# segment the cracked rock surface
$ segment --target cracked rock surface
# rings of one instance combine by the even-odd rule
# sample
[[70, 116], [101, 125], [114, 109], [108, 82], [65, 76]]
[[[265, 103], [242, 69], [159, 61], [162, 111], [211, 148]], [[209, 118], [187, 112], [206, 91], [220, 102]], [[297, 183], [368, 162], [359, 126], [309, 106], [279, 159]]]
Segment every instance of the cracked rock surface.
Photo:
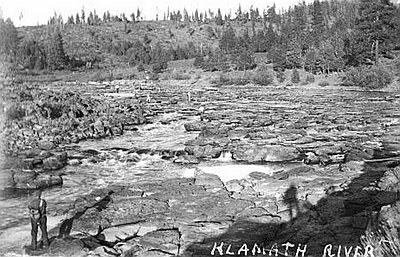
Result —
[[[397, 228], [398, 206], [400, 138], [400, 99], [395, 95], [382, 92], [354, 92], [332, 87], [324, 88], [291, 88], [259, 87], [254, 85], [221, 87], [216, 90], [196, 89], [191, 103], [175, 102], [171, 104], [171, 99], [181, 96], [180, 90], [155, 84], [144, 86], [139, 96], [145, 97], [150, 91], [153, 101], [150, 105], [149, 123], [118, 138], [103, 140], [98, 143], [82, 142], [77, 146], [65, 147], [69, 163], [64, 176], [68, 178], [90, 176], [97, 177], [94, 181], [73, 182], [88, 189], [86, 193], [76, 197], [54, 209], [67, 217], [49, 232], [54, 237], [49, 251], [56, 255], [72, 245], [70, 255], [98, 256], [210, 256], [215, 246], [221, 246], [225, 255], [228, 250], [237, 254], [244, 243], [251, 249], [256, 244], [266, 249], [288, 242], [307, 246], [307, 256], [321, 256], [325, 245], [361, 245], [360, 237], [373, 228], [374, 223], [384, 222], [392, 231]], [[202, 122], [197, 111], [199, 106], [207, 106]], [[128, 86], [120, 90], [129, 90]]]

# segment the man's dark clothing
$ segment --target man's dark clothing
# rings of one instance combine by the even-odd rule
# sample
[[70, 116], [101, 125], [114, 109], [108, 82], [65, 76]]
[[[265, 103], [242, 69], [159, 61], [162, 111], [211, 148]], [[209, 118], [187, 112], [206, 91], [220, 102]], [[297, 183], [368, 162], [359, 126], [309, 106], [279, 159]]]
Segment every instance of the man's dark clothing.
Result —
[[31, 246], [33, 250], [36, 250], [37, 246], [37, 237], [38, 227], [40, 227], [42, 234], [42, 238], [43, 244], [45, 247], [49, 246], [49, 241], [47, 231], [47, 227], [46, 206], [46, 201], [42, 199], [39, 198], [34, 200], [28, 205], [29, 212], [30, 214], [31, 226], [32, 228], [31, 233], [32, 239]]

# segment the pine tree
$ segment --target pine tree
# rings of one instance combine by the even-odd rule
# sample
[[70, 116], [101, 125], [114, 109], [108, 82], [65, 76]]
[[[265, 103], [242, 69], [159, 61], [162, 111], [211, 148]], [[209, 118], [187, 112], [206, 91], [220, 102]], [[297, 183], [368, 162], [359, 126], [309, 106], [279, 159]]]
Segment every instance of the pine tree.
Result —
[[238, 9], [239, 10], [237, 10], [235, 14], [236, 14], [236, 19], [238, 22], [242, 22], [243, 20], [243, 15], [240, 3]]
[[111, 15], [109, 11], [107, 11], [107, 22], [110, 22], [111, 20]]
[[96, 14], [96, 10], [94, 10], [93, 13], [94, 25], [99, 25], [101, 21], [101, 20], [97, 13]]
[[252, 29], [253, 37], [256, 33], [255, 31], [255, 27], [258, 17], [258, 13], [253, 8], [253, 6], [251, 6], [250, 9], [250, 19], [252, 27]]
[[182, 15], [179, 9], [176, 14], [175, 20], [177, 21], [175, 22], [180, 22], [182, 19]]
[[22, 39], [19, 45], [18, 52], [18, 62], [22, 67], [30, 69], [35, 69], [40, 70], [45, 67], [45, 53], [44, 46], [38, 42], [37, 38], [36, 33], [32, 33], [34, 34]]
[[319, 49], [314, 46], [311, 46], [306, 52], [304, 58], [304, 65], [306, 70], [314, 73], [317, 69], [317, 65], [319, 65], [319, 60], [321, 59], [319, 55]]
[[84, 25], [85, 22], [85, 13], [84, 9], [82, 9], [81, 14], [81, 20]]
[[59, 28], [57, 27], [52, 26], [47, 29], [46, 48], [46, 65], [48, 69], [52, 70], [56, 70], [61, 69], [65, 67], [67, 58], [65, 54], [62, 40], [62, 36]]
[[251, 41], [252, 42], [252, 46], [255, 52], [266, 52], [267, 50], [267, 40], [263, 30], [259, 30], [253, 37]]
[[88, 17], [87, 20], [87, 24], [90, 25], [94, 25], [94, 17], [92, 12], [90, 12]]
[[69, 16], [67, 20], [67, 24], [74, 24], [74, 22], [75, 24], [74, 19], [72, 15], [70, 16]]
[[224, 24], [220, 8], [218, 8], [217, 15], [215, 19], [216, 19], [216, 24], [220, 26], [222, 26]]
[[183, 18], [184, 22], [188, 24], [189, 22], [190, 24], [190, 20], [189, 15], [185, 7], [183, 10]]
[[300, 76], [299, 72], [296, 68], [294, 69], [293, 69], [291, 77], [291, 82], [295, 84], [299, 83], [300, 81]]
[[137, 21], [139, 21], [141, 17], [142, 12], [141, 11], [138, 7], [137, 9], [136, 16]]
[[291, 68], [299, 68], [303, 67], [304, 63], [301, 46], [301, 44], [299, 41], [295, 40], [291, 40], [288, 44], [287, 46], [286, 57], [286, 64]]
[[121, 16], [122, 21], [125, 23], [129, 22], [128, 21], [128, 18], [127, 20], [125, 13], [122, 13]]
[[0, 60], [3, 59], [7, 59], [12, 62], [16, 60], [17, 55], [18, 41], [19, 43], [18, 33], [13, 23], [9, 17], [5, 22], [4, 20], [0, 18]]
[[319, 0], [314, 0], [312, 12], [312, 35], [314, 39], [314, 43], [317, 47], [323, 35], [324, 31], [324, 19], [322, 10], [322, 6]]
[[104, 11], [103, 16], [103, 22], [106, 23], [107, 21], [106, 11], [105, 13]]
[[219, 43], [219, 46], [222, 51], [226, 53], [229, 53], [236, 50], [237, 43], [236, 45], [236, 43], [237, 41], [235, 33], [232, 27], [230, 25], [223, 33]]
[[360, 56], [372, 59], [377, 63], [379, 58], [379, 54], [389, 49], [389, 45], [393, 39], [394, 29], [393, 18], [395, 13], [395, 9], [392, 3], [388, 0], [363, 0], [360, 2], [359, 13], [359, 19], [358, 17], [356, 28], [359, 33], [357, 38], [358, 40], [364, 48]]
[[344, 64], [343, 53], [343, 43], [335, 37], [334, 37], [321, 41], [319, 51], [319, 56], [318, 61], [324, 73], [328, 73], [333, 70], [337, 71], [343, 69]]
[[198, 23], [200, 20], [198, 9], [196, 9], [194, 15], [194, 21]]
[[268, 8], [265, 18], [266, 16], [266, 21], [270, 23], [277, 23], [278, 19], [277, 21], [276, 7], [274, 3], [273, 6], [269, 8]]

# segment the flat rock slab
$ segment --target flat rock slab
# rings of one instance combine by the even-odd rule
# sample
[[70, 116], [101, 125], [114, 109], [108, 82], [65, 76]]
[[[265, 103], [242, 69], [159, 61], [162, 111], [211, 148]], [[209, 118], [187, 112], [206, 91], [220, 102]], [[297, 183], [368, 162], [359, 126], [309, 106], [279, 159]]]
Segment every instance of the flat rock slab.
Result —
[[299, 158], [299, 154], [297, 149], [289, 147], [279, 146], [258, 146], [251, 145], [247, 146], [239, 146], [234, 149], [232, 158], [238, 161], [245, 161], [249, 163], [272, 162], [280, 162], [291, 161]]

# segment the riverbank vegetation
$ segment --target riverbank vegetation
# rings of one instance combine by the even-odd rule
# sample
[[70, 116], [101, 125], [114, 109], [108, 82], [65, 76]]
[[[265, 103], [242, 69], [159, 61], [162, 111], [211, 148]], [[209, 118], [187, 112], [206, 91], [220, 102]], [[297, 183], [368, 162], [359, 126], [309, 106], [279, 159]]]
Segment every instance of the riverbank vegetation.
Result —
[[[143, 21], [143, 14], [139, 9], [129, 14], [113, 15], [106, 11], [102, 16], [93, 11], [84, 10], [68, 17], [66, 22], [58, 13], [49, 18], [48, 25], [16, 28], [10, 19], [0, 21], [1, 47], [0, 52], [2, 60], [12, 63], [15, 71], [39, 70], [54, 71], [58, 70], [75, 71], [87, 71], [99, 69], [109, 77], [113, 70], [118, 69], [135, 67], [139, 70], [146, 70], [156, 73], [162, 72], [168, 67], [167, 62], [195, 58], [194, 65], [206, 71], [254, 70], [258, 64], [267, 63], [272, 64], [274, 70], [279, 72], [288, 69], [302, 69], [315, 74], [348, 71], [344, 84], [352, 80], [353, 66], [368, 77], [371, 72], [380, 76], [378, 64], [395, 58], [396, 51], [400, 49], [400, 7], [386, 0], [376, 1], [315, 1], [311, 3], [299, 3], [279, 13], [274, 5], [262, 10], [257, 9], [243, 10], [239, 6], [234, 15], [222, 14], [220, 10], [202, 12], [198, 10], [191, 15], [185, 10], [175, 10], [164, 13], [163, 19], [152, 21]], [[387, 85], [387, 81], [377, 81], [359, 85], [369, 88], [381, 87]], [[261, 61], [255, 59], [258, 53], [263, 53]], [[363, 66], [377, 66], [371, 68], [363, 68]]]

